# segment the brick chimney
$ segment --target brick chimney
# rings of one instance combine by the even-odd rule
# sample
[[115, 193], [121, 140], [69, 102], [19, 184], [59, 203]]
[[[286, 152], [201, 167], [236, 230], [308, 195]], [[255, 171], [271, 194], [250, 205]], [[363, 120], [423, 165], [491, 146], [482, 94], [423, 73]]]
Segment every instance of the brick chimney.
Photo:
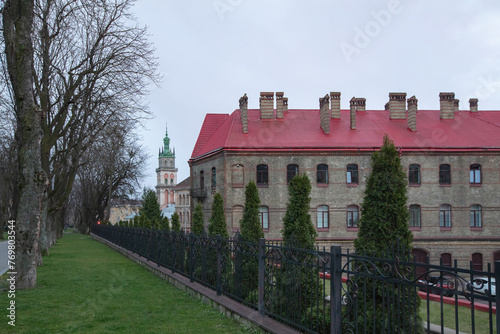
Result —
[[365, 112], [366, 110], [366, 98], [356, 98], [356, 111], [359, 112]]
[[459, 110], [459, 99], [454, 99], [454, 112], [458, 112]]
[[408, 113], [407, 119], [408, 123], [408, 127], [411, 131], [415, 132], [417, 130], [416, 127], [416, 116], [418, 108], [418, 101], [415, 96], [413, 96], [407, 100], [408, 109], [407, 113]]
[[325, 134], [329, 134], [330, 130], [330, 119], [329, 100], [329, 96], [327, 93], [323, 98], [319, 98], [320, 110], [320, 125]]
[[354, 130], [356, 129], [356, 99], [353, 97], [350, 101], [350, 128]]
[[469, 100], [470, 108], [470, 112], [477, 112], [478, 110], [478, 99], [476, 98], [472, 98]]
[[390, 119], [405, 119], [406, 117], [406, 93], [403, 93], [400, 92], [396, 93], [389, 93], [389, 103]]
[[248, 105], [248, 98], [246, 94], [244, 94], [244, 96], [239, 99], [239, 106], [241, 115], [241, 119], [243, 131], [243, 133], [248, 133], [248, 113], [247, 109]]
[[330, 92], [331, 110], [331, 118], [336, 118], [340, 119], [340, 112], [341, 106], [340, 104], [341, 92]]
[[276, 92], [276, 105], [277, 103], [276, 110], [277, 110], [276, 115], [277, 118], [282, 118], [284, 117], [284, 113], [288, 110], [288, 98], [284, 97], [284, 93], [282, 92]]
[[442, 92], [439, 94], [440, 100], [440, 119], [454, 119], [455, 98], [455, 94], [452, 92]]
[[260, 107], [261, 119], [270, 119], [274, 118], [274, 92], [261, 92], [260, 95]]

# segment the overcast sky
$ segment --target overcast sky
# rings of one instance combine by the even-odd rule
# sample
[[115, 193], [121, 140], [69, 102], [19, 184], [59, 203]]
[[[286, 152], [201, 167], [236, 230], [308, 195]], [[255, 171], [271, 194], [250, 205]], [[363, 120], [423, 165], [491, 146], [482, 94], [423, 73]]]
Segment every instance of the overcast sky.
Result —
[[244, 93], [248, 95], [249, 108], [258, 108], [260, 91], [283, 91], [289, 100], [289, 109], [319, 109], [318, 98], [332, 91], [341, 91], [341, 107], [348, 110], [351, 97], [365, 97], [367, 109], [383, 109], [390, 92], [406, 92], [408, 97], [416, 95], [419, 109], [439, 109], [439, 92], [453, 92], [460, 101], [460, 109], [468, 109], [468, 98], [478, 97], [480, 110], [500, 110], [500, 1], [410, 1], [338, 0], [334, 1], [264, 0], [139, 0], [132, 9], [140, 25], [149, 25], [150, 41], [154, 43], [163, 79], [160, 87], [152, 87], [148, 101], [155, 118], [147, 122], [142, 141], [151, 155], [144, 186], [155, 187], [158, 150], [162, 145], [167, 121], [171, 147], [175, 147], [179, 182], [190, 175], [188, 162], [206, 113], [231, 113], [238, 108], [238, 100]]

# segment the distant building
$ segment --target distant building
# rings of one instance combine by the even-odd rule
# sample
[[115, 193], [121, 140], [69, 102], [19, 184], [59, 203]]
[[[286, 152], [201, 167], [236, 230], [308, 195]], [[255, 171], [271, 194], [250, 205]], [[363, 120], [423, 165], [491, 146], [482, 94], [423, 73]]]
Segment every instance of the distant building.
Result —
[[358, 232], [358, 223], [367, 177], [371, 171], [370, 158], [373, 152], [380, 149], [385, 133], [393, 140], [400, 153], [403, 167], [408, 176], [408, 208], [411, 214], [409, 225], [414, 235], [414, 255], [418, 261], [451, 266], [456, 259], [459, 266], [468, 267], [471, 261], [475, 269], [487, 269], [486, 265], [500, 258], [500, 111], [479, 111], [477, 99], [469, 99], [469, 110], [459, 110], [459, 102], [453, 93], [439, 93], [440, 110], [418, 110], [416, 97], [407, 98], [406, 93], [390, 93], [388, 102], [383, 110], [367, 110], [365, 98], [351, 98], [349, 110], [340, 110], [340, 92], [334, 92], [319, 99], [319, 109], [288, 109], [288, 99], [281, 93], [260, 93], [260, 109], [248, 109], [246, 95], [239, 100], [240, 107], [231, 114], [207, 114], [189, 162], [191, 179], [191, 196], [202, 204], [207, 226], [215, 191], [223, 196], [228, 229], [231, 235], [239, 230], [239, 222], [243, 214], [245, 185], [252, 179], [256, 182], [261, 200], [260, 217], [266, 239], [280, 239], [288, 197], [288, 182], [299, 173], [308, 175], [312, 185], [310, 214], [318, 233], [317, 241], [325, 245], [339, 245], [351, 249]]
[[141, 202], [142, 201], [138, 200], [113, 199], [110, 208], [110, 213], [109, 220], [111, 224], [115, 224], [122, 220], [122, 221], [131, 220], [130, 217], [134, 217], [139, 211], [142, 206]]
[[157, 183], [156, 187], [157, 195], [161, 211], [171, 205], [175, 207], [175, 187], [177, 184], [177, 172], [178, 170], [175, 166], [175, 149], [170, 151], [170, 140], [167, 129], [163, 140], [164, 144], [162, 149], [160, 149], [158, 157], [158, 168], [156, 169], [157, 177]]
[[190, 196], [190, 189], [191, 183], [190, 176], [180, 183], [176, 185], [175, 189], [176, 199], [176, 203], [175, 210], [179, 215], [181, 224], [181, 228], [186, 232], [191, 232], [191, 211], [190, 207], [191, 203]]

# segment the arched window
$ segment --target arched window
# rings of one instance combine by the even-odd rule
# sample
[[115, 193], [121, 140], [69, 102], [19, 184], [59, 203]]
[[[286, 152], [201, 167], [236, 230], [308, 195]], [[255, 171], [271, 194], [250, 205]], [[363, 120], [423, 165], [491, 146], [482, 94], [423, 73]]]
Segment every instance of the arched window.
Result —
[[439, 184], [442, 185], [451, 185], [451, 168], [449, 164], [441, 164], [439, 167]]
[[451, 206], [446, 204], [440, 205], [439, 220], [440, 227], [444, 227], [448, 228], [451, 227]]
[[256, 182], [257, 186], [267, 186], [269, 181], [268, 176], [268, 166], [263, 164], [259, 164], [261, 165], [257, 165], [256, 170]]
[[295, 176], [299, 174], [299, 169], [298, 165], [295, 164], [291, 164], [287, 166], [287, 184], [289, 184], [289, 183]]
[[420, 228], [421, 226], [421, 207], [418, 205], [410, 205], [409, 209], [410, 215], [409, 226], [411, 227], [415, 227]]
[[358, 179], [358, 165], [354, 164], [348, 164], [347, 167], [346, 180], [347, 184], [358, 184], [359, 180]]
[[482, 211], [482, 207], [481, 206], [476, 204], [477, 205], [472, 205], [470, 208], [470, 227], [478, 227], [478, 228], [482, 227], [481, 216]]
[[260, 206], [259, 209], [259, 218], [261, 222], [262, 229], [265, 230], [269, 229], [269, 208], [266, 206]]
[[359, 213], [359, 207], [355, 205], [350, 205], [352, 206], [348, 206], [347, 211], [347, 227], [350, 228], [356, 228], [358, 227]]
[[321, 164], [317, 165], [317, 184], [328, 184], [328, 165], [324, 164]]
[[417, 265], [415, 269], [415, 276], [417, 277], [421, 275], [429, 270], [427, 266], [428, 262], [428, 254], [425, 250], [417, 249], [413, 249], [413, 252], [414, 262], [418, 263], [423, 265]]
[[324, 205], [320, 205], [317, 209], [317, 228], [328, 228], [329, 226], [329, 210], [328, 206]]
[[477, 164], [472, 164], [470, 167], [470, 184], [473, 184], [477, 185], [481, 184], [481, 165]]
[[420, 177], [420, 165], [416, 164], [410, 164], [409, 168], [409, 172], [408, 177], [409, 185], [419, 185], [421, 184]]
[[472, 269], [478, 271], [482, 271], [483, 269], [483, 255], [480, 253], [473, 253], [472, 256]]
[[441, 262], [441, 266], [448, 267], [452, 267], [452, 257], [450, 253], [442, 253], [441, 256], [440, 260]]

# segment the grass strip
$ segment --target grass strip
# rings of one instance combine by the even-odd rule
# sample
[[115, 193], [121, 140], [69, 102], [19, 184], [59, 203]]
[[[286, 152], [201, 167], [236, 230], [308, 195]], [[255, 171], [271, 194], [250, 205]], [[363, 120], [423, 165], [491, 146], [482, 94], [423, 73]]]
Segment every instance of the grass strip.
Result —
[[[17, 291], [15, 295], [16, 311], [15, 329], [8, 325], [7, 310], [9, 299], [5, 290], [0, 292], [0, 333], [7, 333], [218, 333], [255, 333], [259, 331], [245, 327], [235, 320], [228, 318], [208, 305], [176, 288], [125, 257], [85, 235], [74, 233], [67, 233], [53, 247], [49, 256], [43, 258], [44, 263], [38, 270], [37, 289]], [[0, 278], [0, 289], [6, 286], [6, 275]]]

